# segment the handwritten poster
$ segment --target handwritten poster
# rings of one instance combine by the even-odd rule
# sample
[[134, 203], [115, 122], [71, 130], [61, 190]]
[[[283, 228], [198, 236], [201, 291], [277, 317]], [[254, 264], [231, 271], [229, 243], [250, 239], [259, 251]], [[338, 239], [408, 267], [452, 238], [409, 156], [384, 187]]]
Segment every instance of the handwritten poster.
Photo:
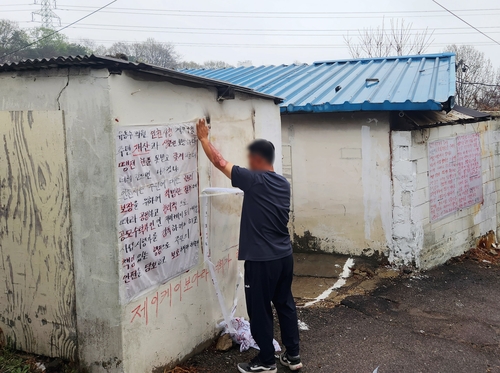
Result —
[[456, 138], [440, 140], [429, 143], [429, 184], [430, 206], [430, 217], [431, 221], [437, 220], [457, 210], [456, 177], [456, 159], [457, 155], [456, 146]]
[[482, 171], [481, 162], [481, 147], [479, 134], [475, 134], [466, 135], [457, 137], [457, 188], [458, 208], [460, 209], [474, 205], [483, 201]]
[[430, 221], [436, 221], [456, 211], [483, 201], [481, 159], [481, 151], [479, 134], [468, 134], [454, 138], [440, 140], [429, 143], [429, 184], [430, 206]]
[[200, 243], [197, 168], [197, 141], [193, 122], [173, 125], [153, 126], [118, 127], [116, 134], [116, 162], [118, 205], [118, 225], [122, 272], [121, 280], [125, 286], [127, 300], [154, 286], [165, 282], [181, 274], [198, 264]]

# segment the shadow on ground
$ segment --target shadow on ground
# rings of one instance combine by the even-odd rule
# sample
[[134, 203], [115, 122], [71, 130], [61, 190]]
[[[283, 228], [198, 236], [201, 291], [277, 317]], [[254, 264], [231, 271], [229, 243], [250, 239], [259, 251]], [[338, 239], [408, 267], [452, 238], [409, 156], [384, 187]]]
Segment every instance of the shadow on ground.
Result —
[[[500, 373], [500, 266], [467, 260], [438, 268], [423, 274], [410, 275], [394, 278], [378, 278], [375, 289], [369, 294], [362, 290], [347, 292], [341, 297], [333, 295], [329, 303], [322, 302], [310, 308], [299, 308], [299, 318], [309, 326], [309, 330], [301, 332], [302, 355], [305, 366], [302, 373], [371, 373], [379, 366], [379, 373], [454, 373], [458, 372], [477, 373]], [[194, 371], [218, 373], [236, 371], [235, 365], [254, 356], [255, 351], [242, 353], [235, 347], [228, 352], [217, 352], [213, 347], [189, 360], [185, 366]], [[362, 283], [367, 281], [365, 272], [350, 281]], [[325, 280], [324, 287], [332, 282]], [[286, 372], [281, 367], [278, 372]]]

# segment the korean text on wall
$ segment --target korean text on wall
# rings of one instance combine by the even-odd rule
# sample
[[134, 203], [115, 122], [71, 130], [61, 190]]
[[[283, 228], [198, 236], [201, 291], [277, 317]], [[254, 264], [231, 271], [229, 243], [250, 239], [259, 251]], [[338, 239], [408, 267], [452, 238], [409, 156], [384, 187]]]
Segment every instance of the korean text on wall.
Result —
[[130, 300], [150, 288], [174, 278], [198, 264], [200, 243], [199, 228], [197, 166], [197, 140], [193, 122], [174, 125], [119, 127], [116, 133], [116, 153], [118, 200], [118, 225], [122, 272], [121, 276], [125, 289], [125, 300]]
[[436, 221], [458, 210], [483, 202], [481, 158], [481, 147], [479, 134], [475, 133], [431, 142], [428, 149], [429, 157], [429, 183], [430, 205], [430, 221]]

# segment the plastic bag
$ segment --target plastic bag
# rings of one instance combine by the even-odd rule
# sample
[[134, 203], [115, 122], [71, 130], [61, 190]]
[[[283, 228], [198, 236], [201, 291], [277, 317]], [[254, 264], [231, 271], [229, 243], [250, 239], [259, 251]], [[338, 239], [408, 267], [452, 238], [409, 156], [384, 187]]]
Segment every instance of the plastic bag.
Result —
[[[240, 345], [240, 352], [248, 350], [251, 348], [260, 349], [251, 334], [250, 327], [250, 323], [243, 318], [237, 317], [231, 320], [231, 324], [235, 331], [235, 333], [228, 333], [228, 329], [225, 322], [221, 322], [218, 326], [224, 329], [223, 334], [229, 334], [234, 342]], [[277, 341], [273, 339], [273, 343], [275, 351], [280, 352], [281, 350], [280, 346]]]

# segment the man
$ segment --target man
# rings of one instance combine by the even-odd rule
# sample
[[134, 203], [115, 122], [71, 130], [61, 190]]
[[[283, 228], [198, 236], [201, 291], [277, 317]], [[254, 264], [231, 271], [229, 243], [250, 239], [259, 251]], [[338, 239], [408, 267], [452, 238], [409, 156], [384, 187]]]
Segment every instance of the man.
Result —
[[275, 173], [273, 168], [275, 149], [271, 142], [264, 140], [256, 140], [248, 146], [249, 169], [241, 168], [226, 161], [208, 139], [209, 131], [203, 118], [197, 122], [197, 135], [209, 160], [232, 181], [232, 185], [244, 191], [244, 197], [240, 231], [239, 260], [245, 260], [245, 294], [252, 335], [260, 349], [260, 353], [249, 363], [238, 364], [238, 372], [277, 372], [274, 355], [273, 336], [273, 316], [271, 304], [273, 302], [279, 318], [282, 341], [287, 350], [280, 357], [280, 362], [292, 370], [299, 370], [302, 366], [299, 351], [299, 334], [296, 307], [291, 290], [293, 275], [293, 260], [291, 243], [288, 228], [290, 201], [290, 185], [285, 178]]

